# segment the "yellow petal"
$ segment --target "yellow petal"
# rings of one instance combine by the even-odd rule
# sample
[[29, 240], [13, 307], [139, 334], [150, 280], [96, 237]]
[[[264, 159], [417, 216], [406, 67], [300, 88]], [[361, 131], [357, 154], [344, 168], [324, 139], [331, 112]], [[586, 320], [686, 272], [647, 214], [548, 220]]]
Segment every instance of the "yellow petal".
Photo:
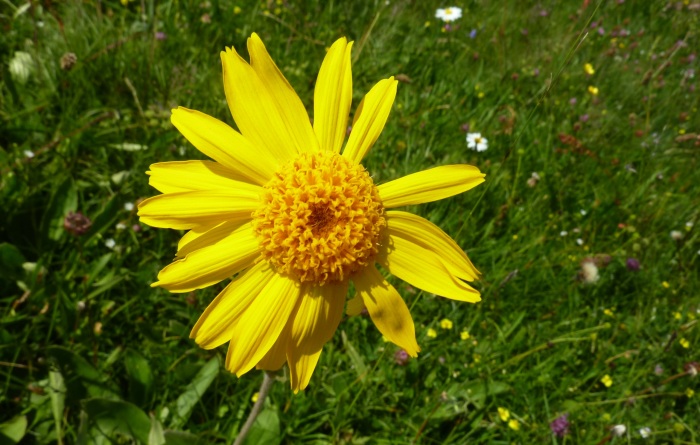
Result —
[[331, 339], [341, 321], [348, 285], [348, 281], [338, 283], [328, 283], [322, 286], [303, 285], [298, 308], [294, 317], [291, 329], [291, 340], [288, 345], [287, 358], [290, 368], [290, 381], [292, 389], [297, 392], [306, 388], [317, 363], [324, 344]]
[[416, 357], [420, 349], [416, 341], [414, 324], [409, 309], [395, 288], [388, 283], [376, 268], [369, 266], [352, 278], [356, 289], [363, 300], [372, 320], [382, 334], [389, 340], [405, 350], [411, 356]]
[[208, 349], [213, 349], [227, 342], [232, 338], [234, 326], [233, 322], [249, 307], [252, 302], [276, 273], [270, 267], [266, 261], [261, 261], [242, 273], [233, 281], [210, 303], [193, 328], [190, 335], [201, 348]]
[[177, 161], [152, 164], [146, 173], [149, 177], [149, 184], [162, 193], [170, 193], [186, 191], [235, 188], [243, 181], [247, 181], [247, 178], [225, 167], [221, 164], [210, 161], [193, 161]]
[[178, 250], [176, 254], [176, 258], [183, 258], [192, 252], [217, 243], [229, 235], [235, 230], [247, 223], [243, 221], [237, 221], [231, 222], [227, 221], [212, 227], [208, 226], [200, 227], [192, 229], [183, 236], [178, 244]]
[[285, 326], [295, 307], [299, 296], [299, 285], [295, 280], [275, 273], [268, 281], [241, 316], [234, 320], [232, 328], [232, 336], [226, 360], [226, 368], [240, 377], [260, 362], [276, 342]]
[[378, 186], [379, 193], [385, 208], [391, 208], [440, 200], [466, 191], [483, 182], [485, 175], [479, 171], [476, 167], [464, 164], [442, 166], [411, 174]]
[[159, 286], [174, 292], [187, 292], [209, 286], [230, 277], [253, 264], [254, 260], [259, 256], [259, 244], [250, 222], [234, 230], [217, 242], [187, 254], [184, 259], [177, 260], [164, 268], [158, 275], [158, 281], [151, 286]]
[[348, 142], [343, 152], [343, 156], [359, 164], [378, 138], [384, 128], [389, 115], [396, 95], [398, 82], [393, 77], [380, 81], [369, 91], [358, 108]]
[[172, 110], [171, 121], [183, 135], [190, 142], [199, 150], [225, 167], [257, 184], [263, 185], [269, 181], [279, 165], [279, 161], [273, 157], [271, 151], [266, 151], [264, 146], [254, 146], [251, 142], [225, 123], [203, 113], [182, 107]]
[[268, 90], [277, 107], [278, 112], [286, 124], [288, 130], [294, 139], [294, 143], [300, 150], [313, 151], [318, 151], [318, 143], [305, 108], [297, 94], [272, 59], [258, 35], [254, 32], [248, 40], [248, 49], [252, 67]]
[[410, 242], [435, 253], [450, 273], [463, 280], [472, 281], [478, 278], [479, 273], [462, 249], [458, 246], [456, 242], [437, 226], [424, 218], [411, 213], [400, 211], [387, 211], [386, 218], [388, 233], [393, 237], [400, 237]]
[[352, 82], [350, 54], [353, 42], [348, 43], [344, 37], [337, 40], [328, 51], [324, 59], [318, 74], [314, 95], [314, 131], [318, 139], [321, 149], [339, 153], [346, 134], [348, 117], [352, 99]]
[[413, 286], [438, 295], [452, 299], [468, 302], [477, 302], [481, 300], [479, 292], [452, 275], [443, 264], [439, 255], [414, 243], [401, 237], [388, 236], [388, 244], [381, 247], [377, 260], [383, 266], [393, 275], [405, 281]]
[[286, 352], [290, 338], [291, 324], [293, 320], [290, 316], [289, 321], [270, 350], [267, 353], [256, 365], [256, 369], [262, 370], [273, 371], [279, 370], [287, 361], [287, 356]]
[[266, 150], [274, 156], [280, 163], [284, 163], [306, 149], [297, 145], [285, 119], [279, 112], [275, 101], [253, 68], [232, 48], [227, 48], [225, 52], [221, 52], [225, 93], [228, 104], [233, 117], [242, 134], [255, 146]]
[[260, 196], [261, 188], [251, 185], [247, 188], [181, 192], [160, 195], [146, 199], [139, 204], [139, 211], [140, 221], [154, 227], [181, 229], [186, 230], [201, 226], [212, 226], [224, 221], [250, 221], [252, 212], [260, 206]]
[[347, 301], [346, 314], [349, 316], [356, 316], [362, 313], [365, 308], [364, 302], [359, 294], [354, 296], [354, 297]]

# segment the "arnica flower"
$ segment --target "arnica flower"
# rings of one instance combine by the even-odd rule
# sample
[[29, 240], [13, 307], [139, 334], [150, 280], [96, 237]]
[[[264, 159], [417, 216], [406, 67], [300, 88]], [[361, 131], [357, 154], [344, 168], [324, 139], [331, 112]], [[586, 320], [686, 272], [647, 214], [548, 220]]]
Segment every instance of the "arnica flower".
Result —
[[352, 43], [341, 37], [326, 53], [316, 82], [313, 126], [299, 97], [269, 55], [261, 39], [254, 33], [248, 40], [249, 64], [231, 47], [222, 53], [224, 89], [229, 107], [240, 132], [203, 113], [181, 107], [173, 110], [171, 121], [196, 148], [214, 160], [157, 163], [149, 166], [150, 184], [163, 194], [145, 200], [138, 205], [141, 222], [155, 227], [188, 230], [179, 243], [175, 261], [160, 272], [154, 285], [182, 294], [234, 278], [209, 305], [192, 330], [191, 337], [204, 349], [213, 349], [229, 341], [226, 368], [240, 377], [251, 369], [276, 370], [288, 363], [292, 390], [297, 391], [307, 387], [324, 344], [331, 339], [342, 318], [349, 282], [353, 282], [356, 296], [348, 302], [347, 313], [355, 316], [365, 309], [381, 333], [413, 357], [420, 351], [411, 314], [401, 296], [376, 267], [375, 263], [417, 288], [458, 301], [479, 302], [481, 294], [464, 282], [476, 280], [479, 274], [462, 249], [443, 231], [425, 219], [394, 208], [439, 200], [467, 191], [484, 181], [484, 174], [470, 165], [447, 165], [408, 175], [378, 186], [360, 163], [382, 132], [395, 98], [398, 82], [392, 77], [379, 81], [359, 103], [348, 139], [343, 148], [352, 98], [351, 57]]
[[458, 7], [450, 7], [448, 8], [439, 8], [436, 10], [435, 17], [448, 23], [461, 18], [462, 14], [462, 9]]

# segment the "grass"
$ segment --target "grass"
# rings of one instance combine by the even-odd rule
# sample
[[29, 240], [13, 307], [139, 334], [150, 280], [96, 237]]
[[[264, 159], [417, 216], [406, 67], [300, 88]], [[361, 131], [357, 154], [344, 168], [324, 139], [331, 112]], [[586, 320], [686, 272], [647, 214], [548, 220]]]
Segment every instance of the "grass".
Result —
[[[396, 346], [385, 342], [367, 317], [346, 318], [325, 350], [307, 391], [293, 396], [282, 372], [247, 443], [453, 443], [569, 443], [640, 442], [643, 426], [652, 430], [647, 443], [700, 444], [700, 388], [686, 366], [699, 356], [700, 270], [697, 59], [699, 13], [694, 3], [635, 2], [458, 2], [465, 14], [447, 30], [434, 17], [437, 2], [223, 2], [32, 2], [29, 8], [8, 0], [2, 6], [0, 102], [0, 302], [0, 443], [225, 443], [233, 440], [245, 419], [263, 375], [253, 372], [238, 379], [218, 364], [226, 350], [202, 351], [188, 338], [189, 330], [221, 286], [184, 295], [148, 287], [174, 254], [179, 233], [142, 226], [129, 204], [154, 194], [144, 173], [153, 162], [203, 158], [169, 123], [169, 109], [179, 105], [203, 111], [233, 125], [224, 98], [218, 52], [229, 44], [245, 52], [245, 39], [255, 31], [310, 110], [314, 81], [326, 48], [341, 35], [353, 40], [353, 109], [377, 80], [401, 73], [398, 96], [385, 130], [364, 163], [378, 183], [439, 164], [470, 163], [487, 174], [487, 182], [469, 193], [409, 209], [437, 223], [463, 246], [482, 273], [482, 302], [474, 305], [449, 301], [394, 282], [412, 310], [422, 354], [404, 365], [395, 363]], [[68, 211], [80, 211], [93, 221], [90, 231], [75, 237], [62, 228]], [[488, 138], [489, 150], [479, 153], [466, 148], [464, 125]], [[9, 71], [18, 50], [30, 56], [25, 80]], [[557, 438], [548, 424], [568, 412], [569, 434]], [[599, 279], [591, 284], [582, 279], [582, 264], [588, 259], [598, 265]], [[78, 55], [72, 70], [62, 70], [59, 61], [66, 51]], [[628, 429], [621, 437], [612, 437], [610, 427], [620, 424]], [[638, 272], [627, 268], [628, 257], [640, 261]], [[452, 321], [452, 329], [441, 328], [443, 318]], [[587, 62], [596, 70], [591, 76], [583, 70]]]

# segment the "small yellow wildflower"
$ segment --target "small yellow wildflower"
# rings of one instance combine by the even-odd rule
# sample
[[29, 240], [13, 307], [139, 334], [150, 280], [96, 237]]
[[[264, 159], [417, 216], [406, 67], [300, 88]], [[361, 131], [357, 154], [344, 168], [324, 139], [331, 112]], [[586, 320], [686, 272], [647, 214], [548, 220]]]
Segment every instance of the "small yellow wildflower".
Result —
[[588, 88], [588, 92], [593, 95], [596, 96], [599, 94], [599, 90], [597, 87], [593, 86], [589, 86]]
[[664, 281], [661, 283], [664, 288], [668, 289], [670, 286], [670, 284], [666, 281]]
[[424, 23], [424, 27], [427, 28], [431, 26], [431, 22], [430, 21], [427, 21]]
[[475, 363], [480, 363], [481, 359], [481, 355], [479, 354], [474, 354], [473, 359]]
[[241, 13], [242, 11], [242, 9], [238, 6], [234, 6], [233, 11], [234, 15], [235, 13], [236, 15]]
[[685, 392], [685, 393], [688, 398], [692, 398], [693, 397], [695, 393], [693, 389], [689, 388], [687, 388]]
[[502, 407], [498, 407], [498, 414], [501, 420], [504, 422], [508, 421], [510, 417], [510, 413], [508, 409]]
[[437, 336], [437, 332], [435, 329], [431, 328], [429, 328], [427, 332], [427, 336], [431, 338], [436, 338]]
[[681, 320], [682, 316], [680, 313], [681, 312], [674, 312], [673, 315], [674, 319], [679, 320]]
[[604, 314], [611, 317], [614, 317], [614, 314], [612, 310], [607, 308], [604, 310]]
[[482, 91], [480, 91], [477, 95], [478, 98], [480, 99], [484, 97], [485, 95], [486, 94]]
[[611, 415], [608, 413], [604, 413], [602, 416], [602, 420], [605, 422], [609, 422], [611, 419]]
[[256, 392], [252, 395], [251, 400], [254, 403], [256, 403], [259, 397], [259, 394], [260, 393]]
[[686, 130], [684, 129], [679, 129], [678, 133], [681, 135], [684, 135], [686, 132]]
[[512, 419], [508, 422], [508, 426], [513, 430], [518, 431], [520, 428], [520, 424], [518, 420], [516, 419]]
[[451, 330], [453, 327], [453, 322], [450, 320], [446, 318], [440, 321], [440, 326], [442, 329]]
[[470, 335], [468, 331], [466, 330], [462, 330], [460, 334], [460, 338], [463, 340], [466, 340], [470, 338]]
[[684, 348], [688, 349], [690, 346], [690, 342], [685, 338], [681, 338], [679, 341], [680, 345]]
[[612, 378], [607, 374], [600, 380], [600, 381], [608, 388], [612, 386], [613, 382]]
[[518, 235], [516, 234], [512, 236], [513, 241], [514, 240], [517, 240], [518, 239]]
[[590, 63], [586, 63], [584, 66], [584, 70], [586, 74], [591, 75], [592, 75], [596, 72], [595, 71], [593, 67]]

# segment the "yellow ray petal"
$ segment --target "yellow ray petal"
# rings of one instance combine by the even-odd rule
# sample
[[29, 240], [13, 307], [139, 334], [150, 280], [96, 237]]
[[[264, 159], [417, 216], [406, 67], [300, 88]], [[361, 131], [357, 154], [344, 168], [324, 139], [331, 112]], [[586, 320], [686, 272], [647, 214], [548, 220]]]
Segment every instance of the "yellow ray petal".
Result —
[[462, 249], [458, 246], [456, 242], [437, 226], [424, 218], [411, 213], [400, 211], [387, 211], [386, 218], [388, 233], [393, 237], [400, 237], [425, 249], [432, 251], [442, 262], [450, 273], [463, 280], [472, 281], [478, 278], [479, 273]]
[[146, 173], [149, 177], [149, 184], [162, 193], [169, 193], [187, 191], [231, 188], [235, 188], [243, 181], [249, 181], [246, 177], [226, 168], [221, 164], [210, 161], [177, 161], [152, 164]]
[[392, 274], [413, 286], [438, 295], [452, 299], [473, 303], [481, 300], [479, 292], [451, 274], [443, 264], [439, 256], [431, 250], [428, 250], [401, 237], [388, 236], [388, 245], [383, 245], [376, 260], [385, 267]]
[[165, 288], [173, 292], [187, 292], [209, 286], [230, 277], [253, 264], [254, 260], [259, 256], [259, 244], [252, 227], [253, 223], [249, 222], [232, 231], [217, 242], [187, 254], [184, 259], [177, 260], [161, 270], [158, 276], [158, 281], [151, 285]]
[[479, 171], [476, 167], [464, 164], [441, 166], [411, 174], [378, 186], [379, 193], [385, 208], [390, 208], [436, 201], [464, 192], [483, 182], [485, 175]]
[[297, 94], [269, 55], [262, 41], [254, 32], [248, 40], [248, 49], [250, 56], [250, 64], [262, 82], [267, 88], [276, 105], [279, 112], [295, 142], [294, 143], [300, 150], [311, 151], [318, 151], [318, 143], [305, 108]]
[[171, 121], [182, 134], [189, 141], [200, 151], [229, 169], [257, 184], [264, 185], [272, 177], [280, 162], [272, 156], [272, 152], [265, 150], [265, 146], [254, 146], [251, 142], [225, 123], [198, 111], [188, 109], [183, 107], [172, 110]]
[[384, 128], [392, 107], [396, 94], [398, 82], [392, 77], [380, 81], [370, 90], [362, 101], [362, 106], [358, 107], [350, 136], [347, 144], [343, 152], [343, 156], [359, 164], [378, 138]]
[[350, 54], [353, 42], [348, 42], [344, 37], [337, 40], [328, 51], [322, 63], [317, 79], [314, 95], [314, 131], [318, 139], [321, 149], [339, 153], [346, 134], [348, 117], [352, 99], [352, 82]]
[[349, 316], [356, 316], [362, 313], [365, 308], [364, 302], [359, 294], [357, 294], [347, 302], [346, 313]]
[[290, 368], [290, 381], [292, 389], [297, 392], [306, 388], [317, 363], [324, 344], [331, 339], [341, 321], [348, 285], [348, 281], [338, 283], [328, 283], [323, 286], [306, 285], [302, 287], [300, 300], [291, 329], [291, 340], [288, 344], [287, 358]]
[[244, 313], [233, 322], [232, 336], [226, 360], [226, 368], [240, 377], [256, 365], [265, 356], [275, 343], [291, 315], [299, 296], [299, 286], [296, 280], [275, 273], [267, 282], [264, 287], [253, 300]]
[[205, 349], [213, 349], [227, 342], [232, 338], [234, 326], [233, 322], [249, 307], [252, 302], [276, 273], [271, 269], [266, 261], [261, 261], [242, 273], [225, 288], [209, 305], [200, 317], [190, 333], [190, 338], [193, 338], [198, 345]]
[[411, 356], [416, 357], [420, 349], [416, 341], [414, 324], [409, 310], [405, 303], [394, 287], [390, 285], [376, 268], [369, 266], [352, 278], [355, 285], [356, 290], [363, 300], [372, 320], [382, 334], [388, 339], [405, 350]]
[[291, 324], [293, 320], [293, 316], [288, 320], [287, 324], [280, 334], [274, 345], [272, 347], [262, 359], [257, 363], [255, 367], [260, 370], [275, 371], [281, 369], [283, 365], [287, 362], [287, 355], [286, 353], [288, 345], [290, 341]]
[[183, 258], [192, 252], [212, 245], [220, 241], [231, 234], [235, 230], [247, 223], [243, 221], [235, 221], [231, 222], [227, 221], [212, 227], [210, 226], [200, 227], [193, 229], [183, 236], [178, 245], [178, 250], [176, 254], [176, 258]]
[[249, 187], [238, 189], [229, 189], [170, 193], [149, 198], [140, 203], [138, 213], [141, 222], [156, 227], [188, 230], [200, 226], [215, 225], [223, 221], [250, 221], [252, 212], [260, 205], [260, 187], [249, 185]]
[[292, 133], [288, 127], [290, 123], [285, 121], [278, 111], [275, 101], [252, 67], [238, 55], [234, 48], [227, 48], [225, 52], [221, 52], [225, 93], [230, 110], [237, 125], [243, 135], [256, 146], [267, 150], [282, 164], [306, 148], [297, 146]]

